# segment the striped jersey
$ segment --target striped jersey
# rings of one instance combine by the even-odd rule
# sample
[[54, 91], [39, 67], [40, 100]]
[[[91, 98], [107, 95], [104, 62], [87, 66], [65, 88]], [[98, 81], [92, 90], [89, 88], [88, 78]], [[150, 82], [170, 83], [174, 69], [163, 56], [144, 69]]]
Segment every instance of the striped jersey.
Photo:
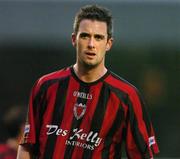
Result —
[[158, 153], [158, 146], [156, 142], [152, 125], [149, 119], [142, 99], [136, 88], [128, 82], [109, 71], [97, 81], [90, 83], [85, 83], [78, 78], [75, 73], [72, 66], [44, 76], [37, 81], [32, 89], [29, 102], [29, 108], [27, 122], [21, 144], [30, 144], [33, 148], [33, 154], [39, 159], [120, 159], [122, 143], [125, 143], [127, 157], [130, 159], [148, 159], [153, 158], [153, 154]]

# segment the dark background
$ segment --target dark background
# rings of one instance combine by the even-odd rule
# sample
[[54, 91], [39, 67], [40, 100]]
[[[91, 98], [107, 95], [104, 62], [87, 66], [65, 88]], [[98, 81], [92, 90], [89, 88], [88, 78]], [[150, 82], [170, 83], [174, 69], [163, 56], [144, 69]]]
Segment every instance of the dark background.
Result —
[[[112, 49], [107, 55], [106, 64], [112, 71], [124, 78], [137, 87], [143, 95], [147, 103], [148, 110], [152, 120], [161, 152], [157, 157], [180, 157], [180, 102], [179, 98], [180, 82], [180, 1], [176, 0], [129, 0], [125, 1], [121, 0], [79, 1], [65, 1], [51, 0], [45, 1], [41, 0], [33, 1], [26, 1], [9, 0], [0, 2], [0, 99], [1, 104], [0, 109], [1, 117], [5, 111], [13, 105], [20, 104], [27, 106], [30, 91], [34, 83], [40, 76], [70, 65], [75, 62], [75, 51], [71, 44], [71, 37], [74, 15], [80, 6], [94, 2], [107, 7], [112, 10], [114, 18], [114, 44]], [[5, 138], [5, 132], [0, 127], [0, 139], [2, 142]]]

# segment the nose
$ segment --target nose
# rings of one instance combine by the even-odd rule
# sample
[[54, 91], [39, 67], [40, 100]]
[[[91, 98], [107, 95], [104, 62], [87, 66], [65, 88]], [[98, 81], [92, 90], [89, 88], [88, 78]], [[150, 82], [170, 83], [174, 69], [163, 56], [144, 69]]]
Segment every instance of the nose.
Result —
[[95, 47], [94, 43], [94, 39], [92, 38], [90, 38], [88, 44], [89, 49], [90, 48], [94, 48]]

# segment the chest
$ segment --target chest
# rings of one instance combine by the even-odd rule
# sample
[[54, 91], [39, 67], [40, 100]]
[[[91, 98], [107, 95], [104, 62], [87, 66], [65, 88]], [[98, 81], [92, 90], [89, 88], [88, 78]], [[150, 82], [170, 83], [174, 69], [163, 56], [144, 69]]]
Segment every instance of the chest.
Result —
[[70, 134], [71, 137], [74, 134], [78, 134], [74, 136], [84, 140], [93, 140], [96, 138], [102, 138], [113, 132], [112, 134], [114, 134], [122, 124], [124, 119], [124, 112], [122, 108], [121, 102], [117, 95], [105, 84], [101, 83], [102, 84], [91, 86], [83, 86], [73, 85], [69, 84], [65, 90], [58, 86], [56, 90], [52, 88], [48, 90], [47, 96], [46, 109], [43, 118], [43, 124], [45, 128], [48, 125], [52, 125], [56, 127], [56, 134], [63, 135]]

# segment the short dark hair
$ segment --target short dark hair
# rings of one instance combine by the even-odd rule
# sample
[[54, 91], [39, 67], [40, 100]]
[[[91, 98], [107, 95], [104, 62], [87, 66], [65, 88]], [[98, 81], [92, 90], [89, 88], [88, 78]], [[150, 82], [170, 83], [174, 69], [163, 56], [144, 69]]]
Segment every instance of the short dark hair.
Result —
[[79, 27], [80, 23], [83, 19], [87, 19], [101, 21], [106, 23], [107, 25], [107, 30], [108, 38], [111, 38], [113, 33], [112, 18], [111, 12], [106, 8], [101, 6], [95, 5], [87, 5], [85, 6], [80, 8], [80, 9], [77, 13], [74, 20], [73, 30], [75, 34], [77, 34]]

